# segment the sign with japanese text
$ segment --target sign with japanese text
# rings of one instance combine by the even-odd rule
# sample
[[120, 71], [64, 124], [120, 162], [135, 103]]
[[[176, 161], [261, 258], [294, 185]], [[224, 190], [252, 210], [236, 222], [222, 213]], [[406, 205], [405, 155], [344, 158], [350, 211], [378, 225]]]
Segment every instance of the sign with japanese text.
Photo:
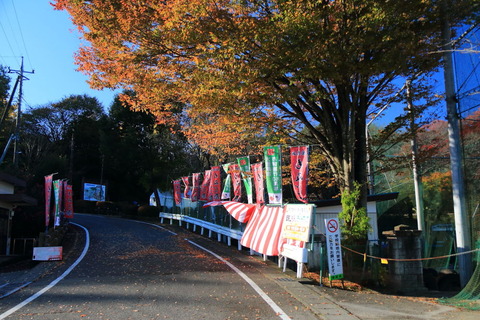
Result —
[[325, 220], [326, 234], [327, 258], [329, 270], [329, 280], [343, 279], [343, 268], [341, 247], [340, 230], [339, 223], [337, 218], [329, 218]]
[[208, 197], [208, 201], [216, 201], [221, 199], [221, 170], [220, 166], [213, 166], [215, 167], [211, 167], [210, 179], [210, 183]]
[[231, 198], [231, 175], [229, 171], [229, 166], [230, 168], [231, 163], [226, 163], [228, 164], [223, 164], [222, 167], [223, 169], [227, 175], [224, 181], [224, 186], [221, 197], [222, 200], [229, 199]]
[[282, 204], [282, 181], [281, 158], [281, 150], [280, 146], [268, 146], [264, 148], [264, 157], [266, 177], [266, 183], [269, 201], [270, 204]]
[[252, 168], [254, 184], [255, 188], [255, 193], [256, 203], [263, 204], [265, 203], [264, 196], [264, 180], [263, 175], [262, 162], [257, 162], [259, 163], [252, 164], [251, 167]]
[[191, 201], [195, 202], [195, 201], [199, 200], [200, 194], [200, 179], [201, 173], [193, 173], [192, 176], [192, 186]]
[[308, 242], [310, 233], [311, 219], [314, 206], [312, 205], [290, 204], [286, 206], [284, 225], [283, 223], [283, 237], [287, 239], [299, 240], [300, 241]]
[[232, 176], [233, 190], [234, 196], [232, 200], [235, 201], [240, 201], [242, 196], [242, 190], [241, 185], [242, 181], [241, 179], [240, 168], [238, 164], [232, 164], [230, 167], [230, 172]]
[[179, 179], [173, 181], [174, 197], [174, 198], [176, 205], [180, 205], [181, 203], [181, 180]]
[[252, 178], [250, 164], [250, 156], [247, 156], [243, 157], [237, 158], [237, 160], [242, 178], [245, 187], [247, 198], [248, 203], [251, 204], [253, 203], [253, 195], [252, 182]]
[[294, 193], [297, 199], [302, 202], [307, 203], [308, 201], [307, 191], [308, 175], [309, 153], [309, 146], [297, 146], [295, 147], [290, 147], [291, 169], [291, 176]]

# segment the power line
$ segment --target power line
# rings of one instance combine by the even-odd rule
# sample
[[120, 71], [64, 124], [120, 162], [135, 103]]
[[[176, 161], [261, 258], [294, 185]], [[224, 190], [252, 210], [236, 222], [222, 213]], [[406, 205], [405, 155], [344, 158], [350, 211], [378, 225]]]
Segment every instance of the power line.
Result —
[[25, 53], [27, 57], [27, 59], [30, 65], [30, 66], [34, 67], [33, 66], [29, 57], [28, 51], [26, 46], [22, 30], [21, 25], [19, 21], [15, 5], [13, 0], [11, 0], [12, 5], [16, 20], [18, 28], [22, 42]]
[[0, 19], [0, 28], [1, 28], [4, 35], [9, 48], [10, 48], [10, 52], [11, 51], [13, 56], [15, 57], [15, 53], [12, 47], [6, 32]]

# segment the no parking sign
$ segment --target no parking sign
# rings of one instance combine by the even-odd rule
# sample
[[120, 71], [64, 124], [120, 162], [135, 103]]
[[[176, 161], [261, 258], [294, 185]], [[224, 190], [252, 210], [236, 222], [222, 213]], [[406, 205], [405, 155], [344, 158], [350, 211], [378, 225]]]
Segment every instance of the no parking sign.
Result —
[[337, 218], [329, 218], [325, 219], [326, 233], [327, 258], [328, 262], [329, 272], [329, 280], [342, 279], [343, 277], [343, 271], [342, 254], [341, 249], [339, 223]]

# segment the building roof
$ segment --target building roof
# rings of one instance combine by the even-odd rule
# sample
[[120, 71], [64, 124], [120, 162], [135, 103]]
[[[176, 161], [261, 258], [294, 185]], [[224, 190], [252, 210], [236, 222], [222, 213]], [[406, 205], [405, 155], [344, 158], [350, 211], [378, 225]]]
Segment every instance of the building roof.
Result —
[[11, 184], [16, 187], [26, 187], [26, 183], [25, 181], [10, 174], [2, 172], [0, 172], [0, 181], [3, 181]]
[[[395, 193], [389, 193], [370, 195], [367, 196], [367, 200], [368, 202], [375, 201], [383, 201], [392, 200], [397, 198], [399, 193], [397, 192], [393, 192]], [[341, 205], [341, 198], [334, 198], [336, 199], [331, 199], [315, 201], [310, 203], [314, 204], [318, 207], [323, 207], [330, 206]]]
[[25, 194], [0, 194], [0, 201], [6, 202], [13, 205], [18, 206], [32, 206], [37, 205], [37, 200], [34, 198]]

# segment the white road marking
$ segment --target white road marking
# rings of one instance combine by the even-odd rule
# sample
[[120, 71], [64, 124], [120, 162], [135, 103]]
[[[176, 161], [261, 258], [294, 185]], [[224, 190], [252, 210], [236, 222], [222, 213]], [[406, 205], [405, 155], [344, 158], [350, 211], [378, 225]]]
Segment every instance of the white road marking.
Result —
[[85, 246], [79, 258], [59, 277], [53, 281], [47, 286], [35, 294], [30, 297], [19, 304], [0, 315], [0, 320], [4, 319], [10, 315], [17, 311], [39, 297], [47, 291], [53, 287], [59, 282], [65, 278], [84, 258], [88, 250], [90, 241], [89, 234], [88, 230], [84, 227], [75, 223], [71, 223], [82, 228], [86, 232], [86, 237]]
[[[27, 283], [14, 284], [15, 286], [14, 288], [0, 296], [0, 299], [4, 298], [16, 292], [24, 287], [28, 286], [31, 282], [25, 282]], [[8, 282], [7, 284], [0, 286], [0, 288], [3, 288], [9, 285]]]
[[172, 234], [172, 235], [176, 235], [178, 234], [161, 226], [156, 224], [146, 222], [135, 220], [129, 220], [132, 221], [139, 223], [145, 224], [156, 227], [163, 230], [168, 232]]
[[226, 264], [248, 283], [267, 303], [276, 313], [281, 319], [287, 320], [291, 320], [291, 318], [271, 299], [258, 285], [239, 269], [219, 255], [192, 241], [187, 239], [186, 240], [193, 245], [209, 253]]

